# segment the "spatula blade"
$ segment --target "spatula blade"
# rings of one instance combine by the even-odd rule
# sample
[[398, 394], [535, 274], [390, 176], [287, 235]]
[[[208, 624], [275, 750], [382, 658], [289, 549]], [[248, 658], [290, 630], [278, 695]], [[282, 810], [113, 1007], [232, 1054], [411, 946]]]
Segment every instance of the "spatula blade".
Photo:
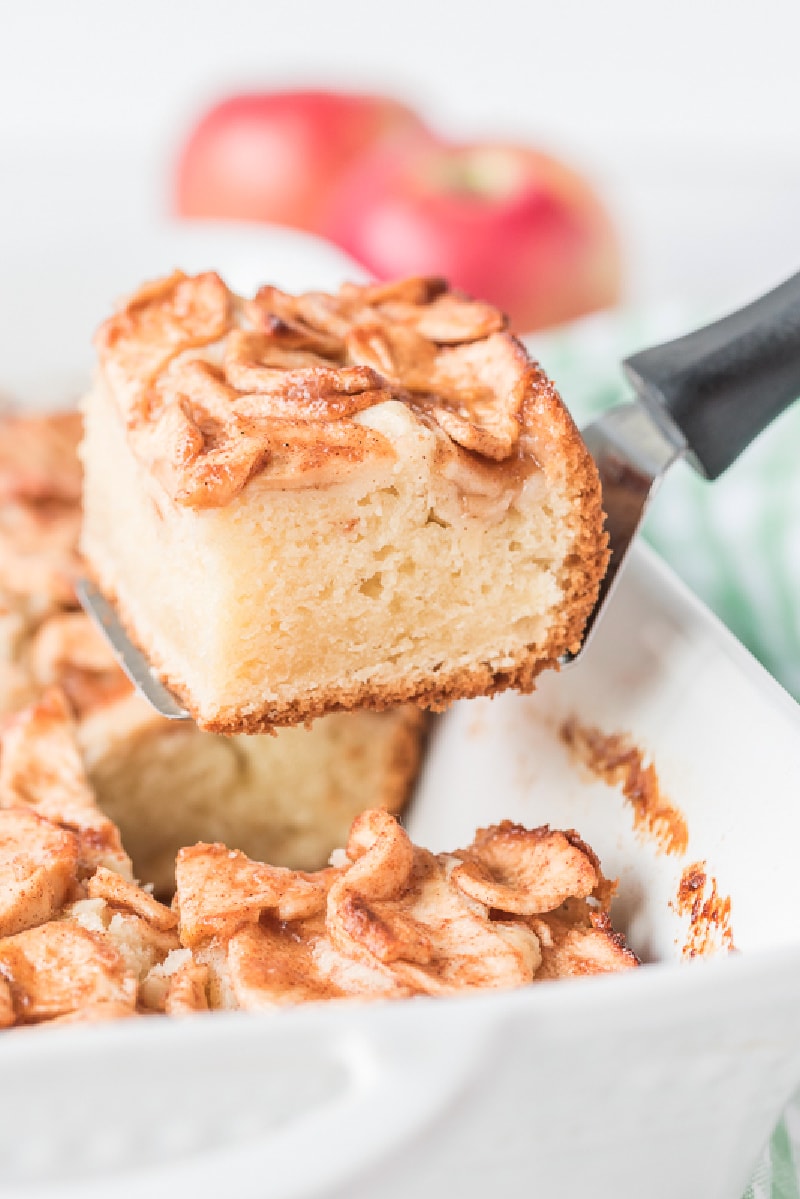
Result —
[[191, 716], [188, 712], [158, 678], [140, 649], [130, 639], [113, 606], [96, 586], [86, 577], [77, 580], [76, 591], [80, 604], [109, 643], [120, 666], [136, 688], [158, 713], [171, 720], [188, 720]]
[[577, 659], [586, 647], [594, 628], [613, 592], [629, 549], [660, 483], [670, 466], [684, 454], [686, 448], [679, 435], [661, 426], [639, 400], [612, 407], [580, 432], [597, 467], [602, 487], [602, 498], [611, 555], [595, 606], [587, 622], [581, 647], [577, 654], [565, 656], [561, 665], [569, 665]]

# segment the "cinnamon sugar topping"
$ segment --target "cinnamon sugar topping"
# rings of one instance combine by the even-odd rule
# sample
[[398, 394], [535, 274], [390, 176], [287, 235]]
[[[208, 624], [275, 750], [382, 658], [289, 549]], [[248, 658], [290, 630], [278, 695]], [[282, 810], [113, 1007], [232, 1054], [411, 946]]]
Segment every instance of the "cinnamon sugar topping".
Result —
[[448, 290], [442, 280], [418, 278], [377, 286], [344, 285], [335, 295], [315, 292], [292, 296], [274, 287], [263, 287], [247, 302], [230, 292], [215, 273], [188, 277], [179, 271], [138, 291], [101, 327], [96, 342], [101, 364], [125, 420], [132, 449], [179, 504], [200, 509], [228, 504], [257, 472], [273, 486], [314, 485], [323, 466], [333, 475], [394, 454], [385, 436], [360, 424], [357, 414], [393, 398], [406, 403], [447, 441], [495, 464], [518, 456], [525, 424], [524, 401], [542, 382], [519, 343], [505, 331], [506, 320], [496, 309]]
[[[603, 881], [593, 857], [581, 850], [579, 841], [545, 827], [530, 831], [509, 823], [479, 831], [472, 846], [453, 855], [436, 855], [414, 846], [396, 820], [383, 810], [372, 810], [356, 818], [341, 864], [315, 876], [275, 871], [217, 847], [200, 846], [179, 856], [176, 903], [181, 914], [181, 937], [192, 944], [199, 959], [208, 961], [218, 981], [232, 988], [238, 1006], [254, 1007], [347, 995], [363, 997], [453, 993], [466, 989], [516, 987], [534, 980], [554, 941], [543, 949], [532, 919], [554, 908], [573, 934], [572, 944], [560, 944], [561, 962], [573, 962], [573, 973], [589, 973], [593, 953], [599, 969], [623, 969], [637, 963], [620, 938], [613, 939], [599, 919], [604, 910], [599, 900], [588, 906], [590, 896], [601, 893]], [[600, 967], [599, 941], [607, 941], [605, 964]], [[578, 904], [570, 915], [564, 911], [565, 903]]]
[[529, 830], [505, 820], [498, 826], [480, 830], [460, 865], [453, 870], [452, 879], [466, 894], [492, 908], [524, 915], [548, 912], [556, 909], [571, 896], [583, 899], [592, 894], [601, 879], [591, 857], [565, 833], [552, 831], [545, 826]]
[[161, 371], [177, 354], [192, 348], [207, 345], [222, 337], [230, 328], [232, 317], [232, 296], [217, 274], [210, 272], [190, 278], [177, 270], [170, 276], [146, 284], [122, 304], [113, 317], [101, 326], [96, 337], [96, 347], [114, 388], [116, 397], [127, 423], [133, 426], [146, 415], [145, 409], [149, 391]]

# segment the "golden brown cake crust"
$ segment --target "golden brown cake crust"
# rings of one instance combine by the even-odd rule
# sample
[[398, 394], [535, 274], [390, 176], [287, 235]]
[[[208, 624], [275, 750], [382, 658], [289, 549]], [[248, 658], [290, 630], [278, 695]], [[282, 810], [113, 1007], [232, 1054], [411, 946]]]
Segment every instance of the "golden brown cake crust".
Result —
[[516, 666], [496, 671], [487, 664], [463, 669], [446, 675], [436, 675], [436, 682], [410, 680], [406, 686], [382, 687], [373, 683], [359, 684], [349, 688], [329, 688], [301, 701], [269, 706], [256, 713], [234, 713], [214, 719], [202, 717], [182, 683], [172, 678], [165, 672], [159, 672], [170, 690], [177, 696], [204, 731], [228, 735], [239, 733], [267, 734], [276, 728], [306, 723], [328, 713], [360, 710], [383, 711], [410, 703], [433, 712], [444, 712], [455, 700], [494, 695], [511, 687], [525, 694], [533, 691], [537, 675], [547, 668], [559, 668], [560, 652], [544, 658], [533, 652]]
[[510, 687], [529, 693], [540, 671], [557, 666], [564, 653], [577, 651], [608, 560], [600, 484], [595, 465], [552, 383], [506, 330], [504, 316], [491, 307], [449, 291], [441, 279], [414, 279], [369, 287], [344, 285], [337, 294], [309, 293], [296, 297], [267, 286], [250, 302], [233, 295], [215, 274], [188, 278], [179, 272], [140, 291], [101, 328], [97, 341], [101, 364], [125, 423], [130, 448], [178, 505], [199, 508], [226, 505], [255, 475], [277, 487], [318, 486], [323, 462], [326, 481], [336, 481], [348, 466], [395, 453], [387, 438], [357, 422], [360, 411], [389, 398], [402, 400], [420, 421], [437, 431], [441, 455], [455, 471], [487, 472], [511, 488], [534, 469], [573, 500], [572, 550], [560, 574], [564, 597], [543, 644], [526, 648], [500, 670], [485, 662], [385, 686], [374, 681], [345, 683], [250, 712], [199, 712], [182, 679], [173, 675], [106, 577], [98, 581], [117, 605], [125, 623], [163, 679], [205, 730], [222, 733], [263, 733], [275, 726], [300, 724], [328, 712], [367, 708], [378, 710], [410, 702], [439, 711], [457, 699], [493, 694]]

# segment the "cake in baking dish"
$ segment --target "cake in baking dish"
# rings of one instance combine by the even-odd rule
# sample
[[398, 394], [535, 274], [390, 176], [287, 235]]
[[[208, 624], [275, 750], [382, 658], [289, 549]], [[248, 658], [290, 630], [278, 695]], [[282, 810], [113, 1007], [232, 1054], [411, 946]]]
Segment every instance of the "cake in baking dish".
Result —
[[121, 844], [118, 829], [97, 807], [74, 736], [66, 701], [59, 691], [50, 691], [36, 705], [5, 719], [0, 738], [0, 1027], [51, 1021], [133, 1016], [139, 1005], [139, 990], [149, 971], [179, 947], [176, 915], [134, 881], [131, 863]]
[[76, 451], [82, 428], [78, 413], [37, 417], [6, 417], [0, 420], [0, 712], [10, 712], [30, 702], [50, 686], [59, 685], [69, 701], [89, 775], [102, 807], [120, 827], [138, 875], [165, 895], [174, 888], [174, 861], [178, 849], [199, 839], [222, 840], [258, 858], [293, 867], [315, 869], [325, 863], [333, 847], [343, 842], [355, 814], [376, 803], [396, 812], [404, 804], [417, 772], [425, 721], [418, 709], [407, 706], [382, 713], [338, 713], [320, 719], [311, 726], [280, 730], [276, 736], [225, 737], [201, 733], [193, 724], [166, 721], [132, 690], [103, 639], [77, 606], [72, 582], [81, 565], [76, 552], [82, 475]]
[[82, 547], [97, 580], [158, 672], [203, 728], [231, 733], [294, 723], [334, 710], [383, 707], [407, 701], [438, 709], [455, 698], [531, 686], [537, 673], [577, 647], [607, 561], [599, 480], [593, 463], [553, 386], [506, 329], [501, 313], [429, 278], [292, 296], [270, 286], [244, 301], [212, 273], [188, 277], [179, 272], [141, 288], [99, 329], [97, 381], [84, 402], [85, 522]]
[[137, 883], [115, 825], [96, 807], [62, 694], [52, 689], [37, 704], [7, 719], [0, 733], [0, 1028], [47, 1022], [118, 1018], [152, 1012], [176, 1014], [222, 1008], [259, 1009], [335, 998], [376, 999], [508, 989], [541, 980], [628, 970], [639, 963], [609, 922], [607, 907], [613, 886], [603, 878], [596, 856], [575, 833], [503, 823], [479, 831], [467, 849], [436, 855], [413, 845], [393, 816], [379, 808], [357, 816], [344, 849], [334, 853], [330, 867], [311, 874], [267, 865], [218, 843], [183, 848], [178, 855], [176, 896], [169, 908]]
[[26, 665], [27, 649], [31, 633], [50, 615], [75, 604], [74, 581], [80, 567], [77, 551], [80, 518], [81, 472], [76, 450], [81, 434], [81, 421], [77, 412], [44, 416], [0, 418], [0, 712], [15, 709], [32, 699], [36, 691]]
[[639, 963], [612, 927], [605, 907], [610, 891], [595, 856], [574, 831], [560, 832], [545, 826], [529, 830], [507, 821], [479, 831], [468, 849], [437, 855], [414, 845], [393, 816], [381, 810], [368, 810], [355, 819], [345, 850], [333, 856], [334, 865], [314, 875], [278, 871], [228, 851], [223, 845], [197, 844], [178, 853], [176, 901], [181, 945], [192, 950], [193, 962], [207, 967], [207, 996], [210, 1007], [256, 1009], [333, 998], [395, 998], [519, 987], [539, 980], [622, 971]]

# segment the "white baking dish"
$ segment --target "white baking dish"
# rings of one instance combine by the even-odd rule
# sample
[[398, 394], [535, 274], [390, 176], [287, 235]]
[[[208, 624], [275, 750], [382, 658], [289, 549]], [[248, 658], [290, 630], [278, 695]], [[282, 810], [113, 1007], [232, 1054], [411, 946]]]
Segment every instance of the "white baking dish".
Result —
[[[239, 1199], [340, 1194], [354, 1197], [536, 1194], [568, 1199], [589, 1194], [616, 1199], [740, 1199], [757, 1155], [800, 1077], [800, 874], [796, 861], [800, 728], [797, 707], [648, 551], [638, 550], [586, 660], [567, 673], [543, 681], [536, 695], [457, 705], [439, 724], [410, 817], [412, 835], [435, 848], [463, 843], [477, 823], [504, 817], [578, 827], [621, 881], [618, 917], [639, 953], [656, 963], [625, 976], [542, 984], [517, 993], [369, 1005], [331, 1004], [266, 1015], [212, 1016], [18, 1032], [0, 1037], [0, 1195], [235, 1196]], [[689, 818], [690, 844], [684, 859], [663, 856], [631, 834], [631, 813], [616, 792], [575, 770], [556, 733], [567, 713], [611, 731], [625, 730], [654, 755], [664, 789]], [[732, 902], [733, 930], [741, 954], [681, 962], [682, 920], [670, 906], [684, 863], [704, 858]]]
[[[553, 1199], [739, 1199], [760, 1149], [800, 1078], [800, 876], [796, 861], [800, 728], [799, 709], [651, 554], [639, 548], [587, 656], [569, 672], [543, 680], [536, 695], [458, 705], [439, 722], [408, 821], [413, 837], [437, 850], [466, 842], [477, 824], [506, 818], [578, 828], [621, 882], [616, 918], [648, 965], [625, 976], [542, 984], [517, 993], [370, 1005], [333, 1004], [263, 1015], [216, 1016], [18, 1031], [0, 1036], [0, 1195], [18, 1197], [185, 1196], [399, 1198], [409, 1196], [547, 1196]], [[570, 714], [607, 732], [626, 732], [654, 757], [664, 790], [689, 819], [690, 843], [684, 858], [666, 857], [632, 834], [631, 812], [617, 793], [578, 770], [558, 739], [559, 725]], [[685, 923], [671, 905], [684, 864], [704, 859], [732, 903], [733, 932], [740, 954], [687, 963], [679, 959]], [[269, 276], [269, 236], [257, 233], [252, 244], [255, 276]], [[210, 240], [205, 259], [240, 284], [242, 271]], [[162, 263], [197, 265], [199, 245]], [[338, 266], [326, 261], [321, 282], [329, 286]], [[307, 271], [315, 249], [298, 241]], [[22, 384], [27, 355], [22, 352], [14, 379]], [[284, 264], [279, 282], [296, 281]]]

